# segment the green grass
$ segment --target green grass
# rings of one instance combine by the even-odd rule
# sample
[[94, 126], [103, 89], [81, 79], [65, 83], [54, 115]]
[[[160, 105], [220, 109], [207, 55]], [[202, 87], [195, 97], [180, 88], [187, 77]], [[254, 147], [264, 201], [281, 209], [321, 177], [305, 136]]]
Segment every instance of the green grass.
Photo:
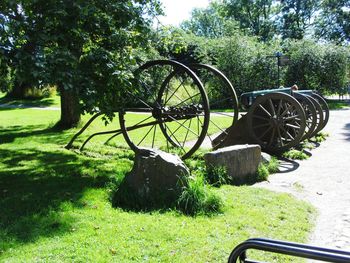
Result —
[[306, 154], [303, 150], [300, 150], [294, 149], [293, 148], [287, 151], [282, 154], [283, 157], [286, 158], [294, 160], [305, 160], [309, 158], [310, 156]]
[[[90, 144], [85, 153], [66, 150], [64, 146], [77, 130], [56, 131], [51, 128], [59, 118], [59, 111], [46, 111], [30, 109], [0, 109], [0, 262], [133, 262], [137, 261], [162, 262], [226, 262], [231, 250], [239, 243], [251, 237], [267, 237], [304, 243], [312, 226], [313, 207], [286, 194], [279, 194], [256, 188], [225, 186], [213, 190], [223, 201], [223, 209], [219, 215], [190, 217], [173, 210], [151, 211], [147, 213], [123, 211], [119, 208], [113, 208], [110, 199], [114, 187], [119, 185], [125, 175], [132, 167], [133, 154], [130, 150], [101, 145], [102, 139], [98, 137]], [[97, 120], [89, 129], [88, 133], [107, 129]], [[260, 259], [265, 261], [278, 259], [282, 262], [288, 261], [276, 256], [267, 255]], [[197, 159], [188, 160], [195, 166]]]
[[338, 101], [327, 100], [327, 103], [330, 110], [334, 110], [341, 109], [349, 108], [350, 106], [348, 102], [344, 102]]

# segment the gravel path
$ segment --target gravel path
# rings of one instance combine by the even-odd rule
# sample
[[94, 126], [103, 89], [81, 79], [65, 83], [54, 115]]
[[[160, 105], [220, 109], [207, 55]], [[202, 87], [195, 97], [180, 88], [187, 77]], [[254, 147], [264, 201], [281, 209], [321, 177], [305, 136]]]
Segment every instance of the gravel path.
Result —
[[281, 164], [285, 172], [274, 174], [269, 177], [269, 181], [257, 184], [254, 186], [266, 188], [271, 190], [290, 193], [298, 198], [308, 201], [316, 207], [319, 211], [314, 232], [311, 234], [309, 243], [321, 246], [337, 248], [350, 251], [350, 109], [343, 110], [331, 111], [329, 122], [324, 131], [330, 134], [330, 137], [318, 147], [311, 151], [312, 156], [308, 160]]

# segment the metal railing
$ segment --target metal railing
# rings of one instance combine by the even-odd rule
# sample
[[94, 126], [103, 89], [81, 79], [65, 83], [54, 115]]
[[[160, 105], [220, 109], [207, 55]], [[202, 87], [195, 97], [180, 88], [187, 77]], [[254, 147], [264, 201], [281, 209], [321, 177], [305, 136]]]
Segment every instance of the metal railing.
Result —
[[235, 247], [230, 256], [228, 262], [231, 263], [236, 263], [237, 261], [243, 263], [261, 263], [258, 261], [247, 259], [246, 251], [249, 249], [259, 250], [264, 251], [292, 256], [303, 258], [311, 259], [328, 262], [343, 263], [350, 263], [350, 251], [345, 251], [332, 249], [313, 246], [296, 243], [275, 240], [262, 238], [252, 238], [254, 239], [249, 239]]

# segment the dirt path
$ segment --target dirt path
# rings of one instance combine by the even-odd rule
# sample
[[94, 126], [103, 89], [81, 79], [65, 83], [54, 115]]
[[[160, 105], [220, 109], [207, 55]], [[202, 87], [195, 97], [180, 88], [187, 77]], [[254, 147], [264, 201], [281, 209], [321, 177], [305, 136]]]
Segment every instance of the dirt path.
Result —
[[291, 193], [298, 198], [308, 201], [318, 209], [319, 213], [314, 231], [311, 235], [309, 243], [311, 244], [342, 249], [350, 251], [350, 109], [344, 110], [331, 111], [330, 119], [328, 124], [324, 131], [330, 134], [330, 137], [318, 147], [311, 151], [312, 156], [307, 161], [299, 161], [293, 164], [289, 163], [284, 163], [283, 165], [285, 172], [275, 174], [269, 177], [269, 182], [258, 183], [256, 187], [263, 187], [272, 190]]

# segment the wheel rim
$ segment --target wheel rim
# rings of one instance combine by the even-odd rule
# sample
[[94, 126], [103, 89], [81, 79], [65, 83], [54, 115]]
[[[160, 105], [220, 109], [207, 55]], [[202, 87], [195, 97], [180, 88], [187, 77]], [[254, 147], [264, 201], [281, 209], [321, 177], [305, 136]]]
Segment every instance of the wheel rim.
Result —
[[329, 108], [327, 102], [319, 95], [315, 93], [314, 92], [311, 96], [315, 99], [317, 100], [317, 101], [321, 106], [323, 113], [323, 122], [318, 132], [322, 130], [326, 125], [328, 123], [329, 117]]
[[[231, 83], [223, 73], [217, 69], [209, 65], [197, 63], [188, 65], [196, 74], [200, 79], [206, 91], [209, 100], [209, 104], [211, 112], [211, 116], [207, 136], [213, 147], [217, 146], [227, 137], [227, 129], [237, 121], [239, 112], [238, 107], [238, 101], [236, 93]], [[220, 140], [215, 140], [218, 136], [220, 134]]]
[[300, 141], [304, 133], [306, 125], [306, 119], [304, 110], [298, 101], [291, 96], [283, 93], [274, 92], [257, 98], [251, 107], [248, 113], [247, 124], [249, 133], [254, 142], [258, 143], [264, 150], [272, 152], [278, 152], [286, 150], [297, 145]]
[[304, 134], [301, 140], [309, 139], [312, 135], [314, 133], [315, 129], [317, 126], [317, 113], [314, 104], [308, 96], [302, 94], [296, 93], [292, 95], [296, 98], [303, 108], [305, 113], [306, 119], [306, 126]]
[[324, 121], [324, 116], [322, 108], [319, 102], [311, 96], [307, 95], [306, 95], [312, 102], [315, 107], [316, 111], [316, 117], [317, 115], [316, 121], [316, 125], [314, 130], [310, 136], [310, 138], [316, 135], [322, 128]]
[[[200, 146], [205, 137], [208, 127], [210, 117], [208, 100], [202, 84], [197, 76], [188, 68], [182, 64], [174, 61], [166, 60], [159, 60], [146, 63], [135, 73], [137, 89], [136, 94], [129, 94], [133, 99], [133, 107], [126, 108], [119, 112], [120, 125], [125, 139], [130, 147], [136, 152], [141, 148], [153, 148], [160, 149], [167, 152], [176, 152], [183, 159], [187, 158], [193, 154]], [[196, 131], [194, 131], [194, 123], [193, 119], [199, 119]], [[142, 116], [135, 117], [136, 112]]]

